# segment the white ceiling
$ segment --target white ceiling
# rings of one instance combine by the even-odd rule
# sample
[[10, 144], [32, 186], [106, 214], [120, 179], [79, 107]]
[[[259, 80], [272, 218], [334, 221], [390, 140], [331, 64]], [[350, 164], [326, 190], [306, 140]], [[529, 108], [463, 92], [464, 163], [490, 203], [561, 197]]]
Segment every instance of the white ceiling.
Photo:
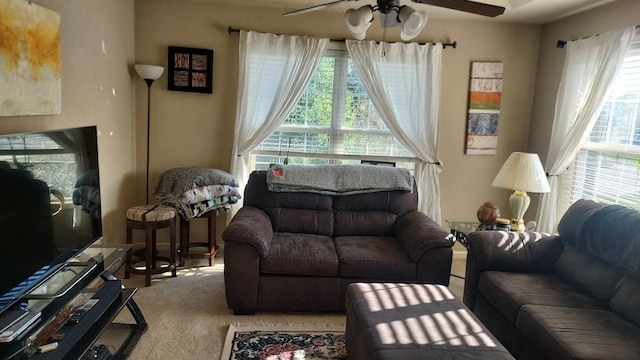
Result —
[[[570, 15], [612, 2], [617, 0], [476, 0], [474, 1], [506, 7], [504, 14], [494, 18], [486, 17], [424, 4], [414, 3], [409, 0], [400, 0], [401, 4], [426, 10], [431, 19], [480, 20], [533, 24], [542, 24], [554, 21]], [[196, 1], [214, 3], [221, 3], [237, 5], [255, 5], [280, 8], [284, 12], [331, 2], [336, 0], [178, 0], [182, 1]], [[350, 8], [358, 7], [367, 4], [373, 4], [376, 0], [345, 0], [343, 3], [317, 11], [330, 11], [343, 12]]]

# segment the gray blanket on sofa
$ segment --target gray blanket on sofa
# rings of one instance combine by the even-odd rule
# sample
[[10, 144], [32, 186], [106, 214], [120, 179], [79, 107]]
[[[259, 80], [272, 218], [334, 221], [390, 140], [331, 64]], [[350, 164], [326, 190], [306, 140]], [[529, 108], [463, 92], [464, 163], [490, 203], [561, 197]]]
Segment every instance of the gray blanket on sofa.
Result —
[[401, 168], [367, 165], [320, 165], [316, 166], [271, 164], [267, 172], [266, 182], [269, 191], [278, 192], [309, 192], [330, 195], [348, 195], [373, 192], [398, 190], [408, 192], [413, 191], [413, 177], [407, 169]]

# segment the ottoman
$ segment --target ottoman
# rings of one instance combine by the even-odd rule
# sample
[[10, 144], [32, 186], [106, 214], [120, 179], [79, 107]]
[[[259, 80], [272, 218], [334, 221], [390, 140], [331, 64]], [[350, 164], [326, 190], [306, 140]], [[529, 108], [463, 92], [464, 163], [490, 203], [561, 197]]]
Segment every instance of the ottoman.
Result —
[[346, 347], [349, 360], [416, 359], [514, 359], [510, 354], [460, 300], [456, 298], [446, 286], [426, 284], [375, 283], [354, 283], [347, 286], [346, 303]]

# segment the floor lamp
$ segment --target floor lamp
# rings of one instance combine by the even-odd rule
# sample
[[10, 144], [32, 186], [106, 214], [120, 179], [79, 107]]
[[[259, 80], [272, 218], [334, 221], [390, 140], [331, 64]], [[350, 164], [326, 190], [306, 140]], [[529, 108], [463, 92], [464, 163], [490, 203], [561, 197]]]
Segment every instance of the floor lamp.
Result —
[[149, 204], [149, 175], [150, 141], [150, 102], [151, 86], [155, 80], [159, 78], [162, 74], [165, 68], [161, 66], [136, 64], [135, 67], [136, 72], [146, 83], [148, 88], [147, 111], [147, 132], [146, 155], [146, 190], [145, 194], [146, 204]]

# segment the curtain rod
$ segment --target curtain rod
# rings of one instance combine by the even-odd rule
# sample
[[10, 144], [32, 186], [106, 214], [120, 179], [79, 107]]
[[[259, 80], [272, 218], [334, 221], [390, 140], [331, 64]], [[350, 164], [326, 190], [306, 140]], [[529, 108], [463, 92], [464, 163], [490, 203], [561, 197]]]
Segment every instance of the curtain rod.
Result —
[[[568, 42], [569, 41], [564, 40], [558, 40], [557, 43], [556, 47], [559, 48], [564, 48]], [[589, 38], [593, 36], [598, 36], [597, 34], [595, 35], [589, 36], [578, 39], [570, 40], [571, 41], [573, 41], [585, 39]], [[633, 29], [638, 30], [640, 29], [640, 25], [638, 25]]]
[[[446, 49], [447, 47], [451, 47], [455, 49], [457, 47], [457, 43], [458, 42], [454, 41], [451, 43], [442, 43], [443, 49]], [[234, 32], [240, 32], [240, 29], [232, 28], [230, 25], [228, 28], [229, 35], [230, 34]], [[330, 39], [330, 41], [341, 42], [345, 42], [345, 39]], [[424, 45], [427, 43], [420, 43], [418, 44]], [[437, 44], [433, 43], [431, 44], [435, 45]]]

